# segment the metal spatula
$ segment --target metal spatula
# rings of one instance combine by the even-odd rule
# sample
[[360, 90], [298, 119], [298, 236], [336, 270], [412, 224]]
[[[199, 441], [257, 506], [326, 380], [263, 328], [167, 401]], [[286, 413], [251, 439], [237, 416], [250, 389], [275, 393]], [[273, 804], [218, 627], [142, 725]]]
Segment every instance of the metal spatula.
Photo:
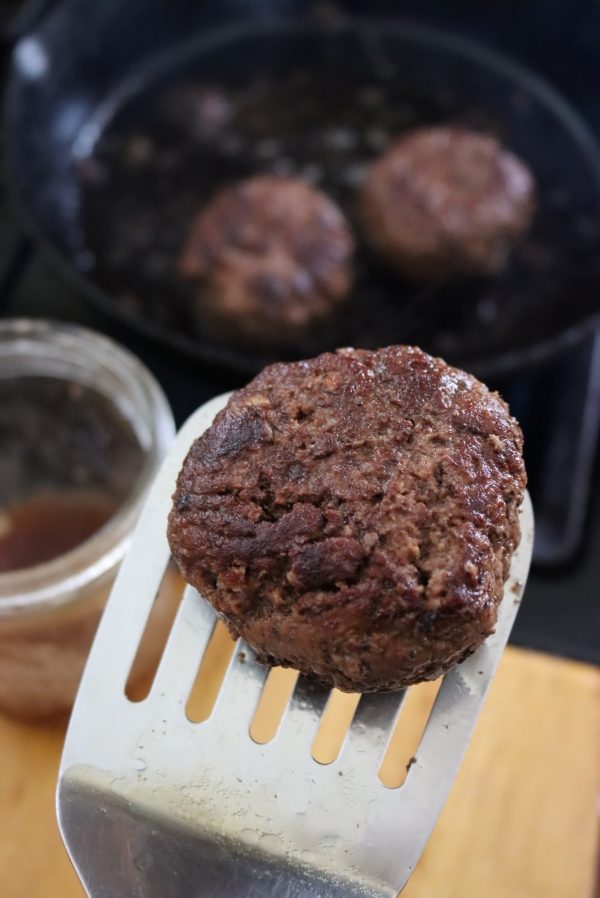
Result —
[[68, 732], [61, 765], [57, 800], [60, 829], [75, 867], [91, 898], [359, 898], [391, 898], [402, 888], [418, 860], [448, 794], [514, 620], [525, 583], [532, 549], [533, 517], [528, 496], [521, 512], [522, 539], [512, 564], [495, 634], [470, 658], [445, 676], [404, 785], [395, 790], [384, 787], [376, 774], [402, 704], [403, 693], [362, 696], [338, 759], [327, 767], [314, 762], [309, 749], [329, 694], [301, 676], [274, 740], [261, 746], [249, 737], [249, 727], [268, 671], [255, 661], [251, 650], [243, 644], [234, 652], [213, 713], [205, 723], [193, 724], [185, 717], [185, 705], [215, 623], [215, 614], [194, 589], [186, 589], [148, 697], [137, 704], [126, 699], [125, 684], [153, 602], [169, 561], [166, 521], [177, 472], [193, 439], [209, 425], [228, 397], [220, 397], [204, 405], [183, 427], [153, 489], [102, 620], [79, 691]]

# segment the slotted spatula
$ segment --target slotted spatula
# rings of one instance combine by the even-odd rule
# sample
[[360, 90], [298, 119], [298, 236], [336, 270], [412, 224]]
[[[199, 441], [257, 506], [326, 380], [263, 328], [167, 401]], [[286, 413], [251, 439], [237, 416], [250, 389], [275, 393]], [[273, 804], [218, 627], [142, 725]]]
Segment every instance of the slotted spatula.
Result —
[[404, 693], [362, 696], [338, 759], [326, 767], [314, 761], [309, 749], [328, 698], [327, 691], [300, 677], [275, 739], [261, 746], [249, 737], [249, 728], [267, 673], [244, 643], [236, 647], [211, 717], [201, 725], [189, 722], [184, 707], [216, 621], [213, 611], [193, 588], [186, 589], [148, 697], [137, 704], [127, 700], [124, 687], [153, 603], [170, 559], [165, 526], [176, 476], [189, 446], [225, 404], [227, 396], [208, 402], [185, 424], [154, 486], [103, 616], [81, 685], [66, 738], [57, 793], [59, 827], [73, 862], [90, 898], [334, 898], [391, 898], [403, 887], [422, 852], [449, 791], [513, 623], [526, 580], [532, 548], [533, 518], [528, 496], [521, 512], [522, 541], [514, 557], [495, 632], [470, 659], [446, 674], [404, 784], [396, 790], [383, 787], [376, 774], [403, 701]]

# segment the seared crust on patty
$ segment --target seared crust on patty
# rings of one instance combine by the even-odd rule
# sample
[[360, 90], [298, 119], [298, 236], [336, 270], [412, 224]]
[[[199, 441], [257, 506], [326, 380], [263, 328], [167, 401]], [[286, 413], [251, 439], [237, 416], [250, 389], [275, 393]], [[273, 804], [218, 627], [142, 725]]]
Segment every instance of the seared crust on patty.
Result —
[[170, 546], [185, 579], [203, 593], [225, 619], [234, 635], [241, 635], [266, 662], [292, 666], [330, 686], [365, 692], [396, 689], [438, 675], [473, 651], [493, 630], [512, 554], [519, 540], [518, 512], [525, 488], [521, 430], [502, 400], [474, 378], [415, 348], [395, 346], [377, 351], [343, 350], [307, 361], [269, 366], [245, 388], [235, 393], [209, 429], [192, 446], [179, 475], [168, 527]]

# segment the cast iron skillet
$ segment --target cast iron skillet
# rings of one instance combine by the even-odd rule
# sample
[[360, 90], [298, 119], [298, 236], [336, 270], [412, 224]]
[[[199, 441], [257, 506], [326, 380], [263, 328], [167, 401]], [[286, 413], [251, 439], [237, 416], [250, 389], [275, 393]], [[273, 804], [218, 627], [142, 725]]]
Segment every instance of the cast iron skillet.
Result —
[[[275, 358], [304, 357], [337, 345], [375, 346], [398, 342], [414, 342], [482, 376], [497, 375], [544, 359], [594, 326], [600, 310], [600, 154], [584, 123], [550, 87], [515, 64], [467, 40], [373, 13], [372, 2], [317, 6], [298, 0], [171, 1], [162, 0], [63, 0], [15, 45], [5, 101], [5, 162], [9, 189], [22, 222], [60, 273], [103, 310], [184, 355], [249, 374]], [[256, 171], [297, 172], [333, 194], [353, 221], [357, 190], [367, 163], [403, 130], [446, 120], [495, 133], [530, 165], [538, 183], [538, 209], [530, 234], [517, 249], [506, 272], [492, 279], [466, 280], [446, 288], [414, 287], [390, 272], [364, 248], [358, 253], [356, 287], [347, 309], [335, 324], [304, 340], [271, 353], [214, 341], [195, 321], [187, 288], [177, 275], [176, 262], [192, 215], [221, 186]]]

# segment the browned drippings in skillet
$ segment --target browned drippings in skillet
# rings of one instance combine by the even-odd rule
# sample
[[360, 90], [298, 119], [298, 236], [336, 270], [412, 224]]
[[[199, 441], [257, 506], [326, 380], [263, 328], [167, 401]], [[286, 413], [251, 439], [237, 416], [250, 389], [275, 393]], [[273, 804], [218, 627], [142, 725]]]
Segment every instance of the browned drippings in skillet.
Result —
[[[517, 248], [506, 271], [492, 279], [463, 280], [450, 287], [415, 287], [391, 272], [362, 246], [357, 257], [355, 289], [348, 306], [333, 325], [272, 354], [281, 358], [303, 357], [340, 344], [370, 347], [397, 342], [414, 342], [478, 373], [501, 368], [508, 356], [566, 328], [574, 305], [596, 307], [598, 289], [598, 230], [593, 221], [600, 202], [575, 140], [558, 117], [514, 80], [467, 59], [409, 42], [387, 24], [365, 28], [342, 26], [324, 29], [234, 31], [231, 37], [172, 59], [172, 64], [144, 73], [113, 105], [93, 149], [78, 147], [82, 189], [83, 240], [76, 250], [81, 265], [135, 318], [148, 318], [170, 333], [206, 342], [191, 314], [186, 288], [175, 268], [192, 216], [219, 188], [254, 172], [298, 173], [331, 194], [355, 223], [356, 191], [368, 163], [405, 129], [447, 120], [494, 133], [530, 165], [538, 182], [538, 211], [528, 238]], [[232, 364], [242, 370], [255, 370], [271, 359], [246, 347], [233, 347]]]

